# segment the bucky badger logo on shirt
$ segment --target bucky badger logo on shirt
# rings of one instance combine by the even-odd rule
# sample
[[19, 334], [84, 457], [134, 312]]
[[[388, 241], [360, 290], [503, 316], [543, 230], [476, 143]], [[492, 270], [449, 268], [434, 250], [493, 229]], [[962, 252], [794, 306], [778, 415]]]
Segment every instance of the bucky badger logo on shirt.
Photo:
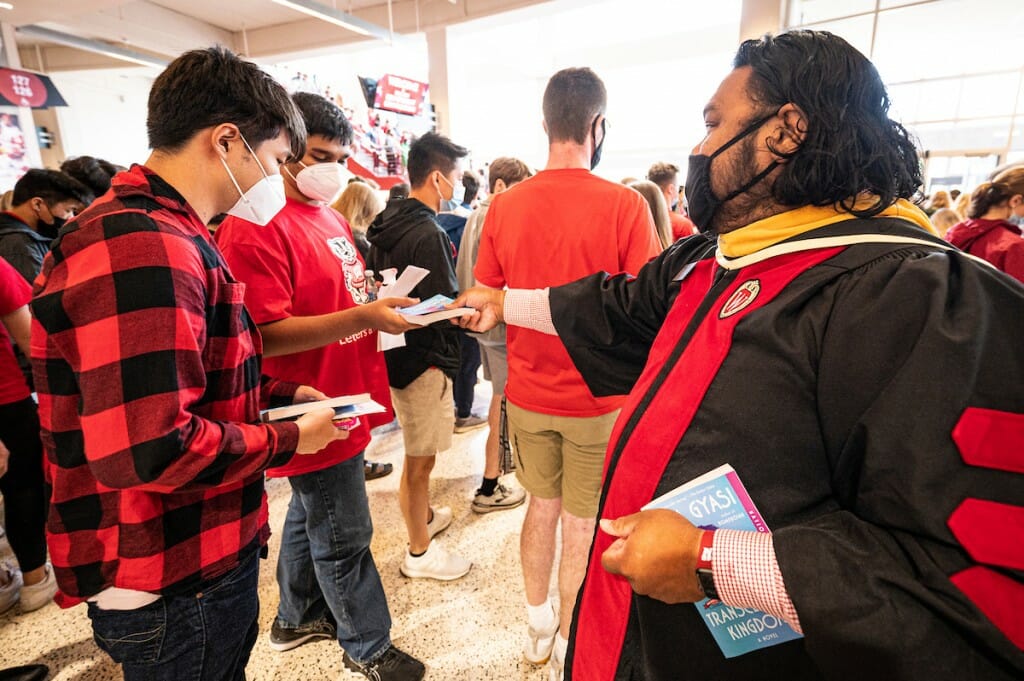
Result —
[[341, 263], [346, 287], [355, 303], [362, 304], [369, 302], [366, 286], [365, 276], [363, 268], [354, 245], [346, 237], [335, 237], [327, 240], [330, 250], [337, 256]]

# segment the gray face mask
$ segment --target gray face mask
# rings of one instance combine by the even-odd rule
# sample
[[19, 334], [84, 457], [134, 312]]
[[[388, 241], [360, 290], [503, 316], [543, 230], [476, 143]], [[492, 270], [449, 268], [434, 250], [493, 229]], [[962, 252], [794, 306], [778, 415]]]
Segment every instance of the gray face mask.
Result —
[[1018, 216], [1015, 214], [1011, 213], [1007, 220], [1009, 222], [1019, 227], [1024, 226], [1024, 217]]

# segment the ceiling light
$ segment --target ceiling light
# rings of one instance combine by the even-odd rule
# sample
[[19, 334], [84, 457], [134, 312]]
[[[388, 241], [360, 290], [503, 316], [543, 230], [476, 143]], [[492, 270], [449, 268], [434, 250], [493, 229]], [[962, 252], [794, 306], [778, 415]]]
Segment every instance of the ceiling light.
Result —
[[15, 6], [11, 3], [7, 2], [0, 2], [0, 9], [7, 10], [13, 10]]
[[35, 25], [26, 25], [15, 28], [19, 34], [44, 40], [49, 42], [103, 55], [115, 59], [150, 67], [162, 68], [169, 64], [168, 60], [95, 40], [82, 38], [74, 35]]
[[271, 0], [275, 3], [303, 13], [313, 17], [336, 25], [364, 36], [388, 39], [388, 34], [384, 29], [352, 15], [322, 4], [313, 0]]

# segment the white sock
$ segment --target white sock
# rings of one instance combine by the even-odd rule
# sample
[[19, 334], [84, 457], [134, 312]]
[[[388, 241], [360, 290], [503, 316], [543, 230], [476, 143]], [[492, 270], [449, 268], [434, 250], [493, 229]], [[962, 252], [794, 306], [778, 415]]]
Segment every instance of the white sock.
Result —
[[531, 605], [527, 602], [527, 613], [529, 626], [536, 631], [546, 631], [551, 629], [556, 623], [556, 619], [554, 611], [550, 601], [545, 601], [543, 604], [536, 606]]
[[568, 640], [559, 634], [555, 638], [554, 646], [552, 656], [559, 660], [565, 660], [566, 653], [568, 644]]

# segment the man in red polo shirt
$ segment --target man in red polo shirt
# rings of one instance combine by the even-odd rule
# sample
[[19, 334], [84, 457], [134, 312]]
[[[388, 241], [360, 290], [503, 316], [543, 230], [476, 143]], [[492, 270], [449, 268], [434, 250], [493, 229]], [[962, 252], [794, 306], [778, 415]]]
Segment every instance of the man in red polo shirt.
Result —
[[[594, 528], [605, 451], [621, 398], [594, 398], [557, 337], [510, 326], [507, 339], [509, 376], [506, 388], [508, 424], [517, 454], [517, 478], [532, 495], [521, 534], [521, 557], [527, 598], [528, 634], [523, 655], [533, 664], [544, 664], [551, 657], [554, 674], [560, 674], [575, 599], [583, 577]], [[635, 272], [661, 250], [648, 206], [640, 194], [624, 186], [598, 178], [589, 171], [598, 163], [605, 134], [606, 91], [602, 82], [590, 69], [566, 69], [552, 76], [543, 99], [544, 123], [550, 142], [547, 168], [494, 198], [486, 218], [474, 274], [480, 283], [490, 287], [540, 288], [561, 285], [593, 271]], [[548, 602], [548, 588], [555, 555], [555, 535], [561, 521], [562, 548], [559, 572], [559, 602], [555, 608]]]

